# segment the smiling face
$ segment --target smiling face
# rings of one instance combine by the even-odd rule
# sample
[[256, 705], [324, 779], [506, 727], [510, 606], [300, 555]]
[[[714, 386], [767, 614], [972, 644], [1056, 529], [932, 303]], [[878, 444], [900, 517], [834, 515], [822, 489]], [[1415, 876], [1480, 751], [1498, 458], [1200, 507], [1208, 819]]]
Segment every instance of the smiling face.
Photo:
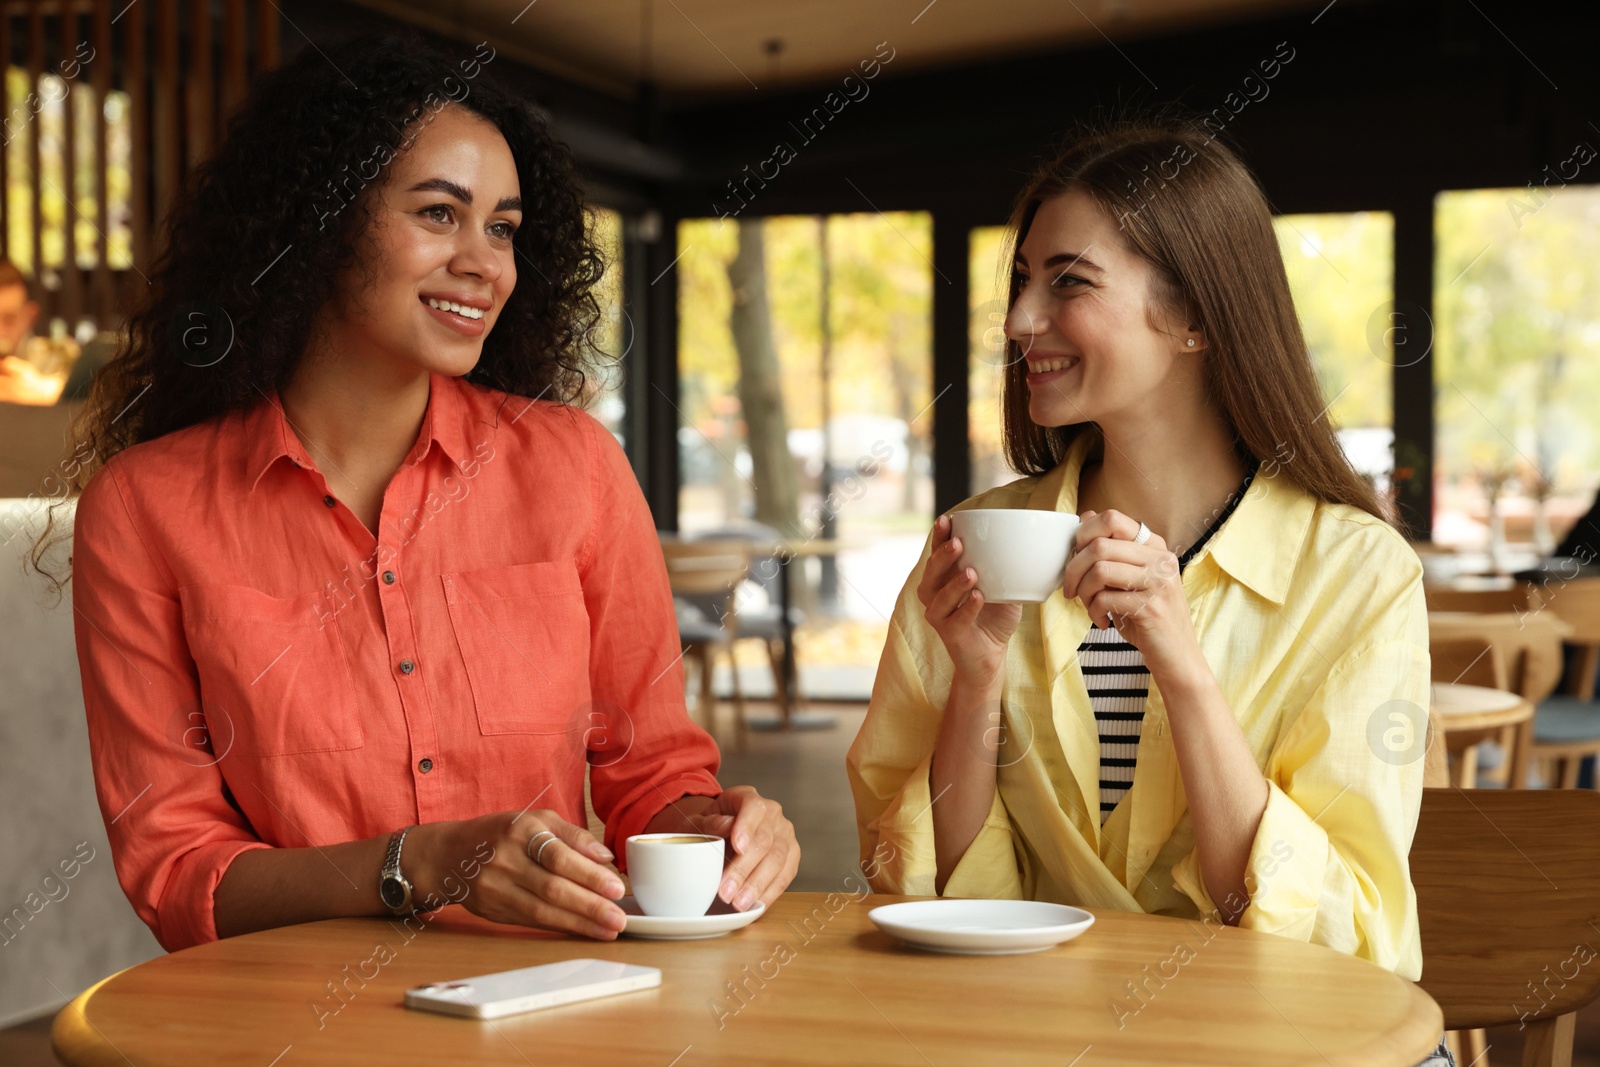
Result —
[[370, 225], [360, 243], [361, 264], [341, 280], [342, 296], [327, 307], [330, 349], [368, 352], [385, 361], [459, 377], [472, 369], [481, 357], [482, 344], [511, 294], [516, 280], [516, 262], [511, 237], [522, 220], [520, 188], [515, 163], [507, 142], [492, 123], [459, 106], [445, 106], [390, 165], [382, 186], [372, 190]]
[[1116, 226], [1085, 192], [1070, 191], [1042, 202], [1017, 252], [1015, 268], [1019, 292], [1006, 318], [1006, 331], [1026, 359], [1030, 418], [1038, 425], [1051, 427], [1149, 416], [1164, 406], [1163, 395], [1175, 388], [1192, 389], [1199, 367], [1194, 355], [1206, 346], [1202, 335], [1158, 304], [1153, 283], [1159, 282], [1150, 263], [1129, 248]]

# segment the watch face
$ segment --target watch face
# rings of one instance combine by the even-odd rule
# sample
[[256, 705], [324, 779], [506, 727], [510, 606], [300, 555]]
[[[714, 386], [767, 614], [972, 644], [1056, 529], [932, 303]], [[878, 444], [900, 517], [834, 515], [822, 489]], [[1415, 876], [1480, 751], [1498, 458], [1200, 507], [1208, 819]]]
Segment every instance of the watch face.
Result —
[[405, 905], [407, 895], [405, 887], [398, 879], [391, 876], [383, 878], [380, 884], [380, 896], [384, 904], [391, 909], [398, 909]]

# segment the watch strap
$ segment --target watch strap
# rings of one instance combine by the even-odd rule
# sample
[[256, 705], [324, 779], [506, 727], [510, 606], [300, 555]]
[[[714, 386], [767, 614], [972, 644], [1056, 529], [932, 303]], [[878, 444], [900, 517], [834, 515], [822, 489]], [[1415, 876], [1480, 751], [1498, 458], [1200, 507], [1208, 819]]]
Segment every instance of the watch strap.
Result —
[[380, 888], [391, 879], [399, 882], [405, 892], [405, 900], [401, 907], [397, 908], [390, 906], [390, 910], [396, 914], [412, 913], [416, 910], [412, 896], [412, 887], [410, 882], [401, 872], [400, 864], [404, 840], [411, 827], [409, 826], [391, 833], [380, 878]]

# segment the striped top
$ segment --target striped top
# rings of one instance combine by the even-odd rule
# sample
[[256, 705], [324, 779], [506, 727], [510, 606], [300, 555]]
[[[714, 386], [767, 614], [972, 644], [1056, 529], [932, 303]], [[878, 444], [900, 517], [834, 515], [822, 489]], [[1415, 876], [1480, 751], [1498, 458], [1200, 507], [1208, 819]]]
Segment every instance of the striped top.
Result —
[[[1114, 625], [1102, 630], [1092, 626], [1078, 649], [1078, 658], [1097, 726], [1101, 753], [1099, 777], [1100, 821], [1104, 822], [1130, 788], [1133, 780], [1150, 676], [1141, 652], [1122, 637]], [[1259, 463], [1252, 466], [1238, 489], [1203, 534], [1179, 558], [1180, 573], [1233, 512], [1259, 469]]]

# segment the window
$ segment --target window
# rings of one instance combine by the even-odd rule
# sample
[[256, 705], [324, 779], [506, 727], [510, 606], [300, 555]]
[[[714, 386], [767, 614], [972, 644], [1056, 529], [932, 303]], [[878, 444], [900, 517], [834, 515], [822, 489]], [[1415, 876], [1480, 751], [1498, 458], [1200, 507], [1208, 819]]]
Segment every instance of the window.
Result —
[[975, 228], [969, 235], [969, 406], [968, 411], [971, 473], [970, 490], [974, 495], [1019, 477], [1007, 466], [1001, 448], [1001, 389], [1006, 359], [1005, 321], [1010, 264], [1004, 261], [1006, 230], [1005, 226]]
[[[835, 560], [798, 558], [792, 563], [796, 601], [808, 615], [797, 641], [802, 694], [865, 698], [887, 634], [887, 617], [925, 542], [932, 516], [931, 439], [933, 393], [931, 367], [932, 223], [926, 212], [775, 218], [762, 221], [691, 220], [679, 224], [680, 527], [685, 536], [762, 521], [791, 541], [822, 540], [828, 519], [842, 545]], [[763, 244], [771, 350], [763, 354], [758, 324], [747, 335], [744, 361], [775, 383], [758, 414], [747, 420], [741, 393], [741, 359], [731, 323], [737, 305], [729, 270], [740, 248], [740, 226], [753, 227]], [[770, 675], [758, 648], [749, 643], [739, 651], [750, 672], [750, 692], [770, 692]], [[823, 363], [822, 285], [824, 224], [827, 246], [829, 358]], [[776, 470], [791, 488], [760, 489], [758, 469]], [[757, 463], [753, 451], [781, 452], [783, 467]]]
[[624, 444], [624, 425], [625, 403], [623, 397], [624, 370], [622, 361], [633, 340], [633, 329], [623, 307], [622, 219], [617, 212], [602, 207], [591, 207], [594, 220], [593, 238], [605, 262], [605, 272], [595, 291], [601, 315], [591, 335], [599, 364], [586, 383], [582, 404]]
[[1274, 221], [1295, 307], [1328, 409], [1328, 415], [1352, 464], [1384, 495], [1390, 492], [1393, 467], [1393, 341], [1391, 312], [1393, 308], [1393, 216], [1385, 211], [1277, 216]]
[[1474, 549], [1490, 548], [1495, 529], [1528, 560], [1547, 552], [1588, 507], [1600, 477], [1600, 440], [1593, 414], [1600, 402], [1600, 265], [1593, 252], [1600, 235], [1600, 186], [1447, 191], [1436, 200], [1435, 334], [1437, 435], [1434, 541]]

